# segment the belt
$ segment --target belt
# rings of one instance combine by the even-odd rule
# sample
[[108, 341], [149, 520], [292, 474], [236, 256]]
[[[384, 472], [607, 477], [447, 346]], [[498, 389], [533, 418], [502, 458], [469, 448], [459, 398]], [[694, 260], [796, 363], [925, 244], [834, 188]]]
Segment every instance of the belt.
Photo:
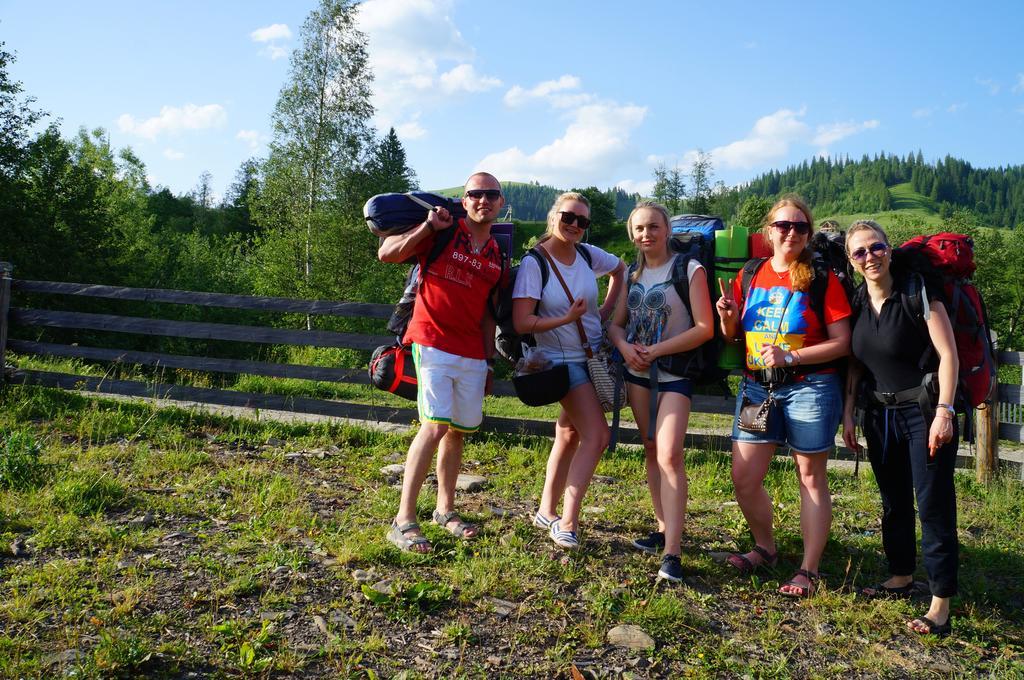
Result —
[[750, 376], [753, 380], [766, 387], [772, 385], [779, 386], [788, 384], [794, 381], [795, 374], [792, 369], [784, 368], [780, 367], [749, 371]]
[[895, 406], [906, 403], [919, 401], [922, 393], [926, 391], [926, 386], [918, 386], [896, 392], [884, 392], [872, 391], [871, 395], [876, 404], [884, 406]]

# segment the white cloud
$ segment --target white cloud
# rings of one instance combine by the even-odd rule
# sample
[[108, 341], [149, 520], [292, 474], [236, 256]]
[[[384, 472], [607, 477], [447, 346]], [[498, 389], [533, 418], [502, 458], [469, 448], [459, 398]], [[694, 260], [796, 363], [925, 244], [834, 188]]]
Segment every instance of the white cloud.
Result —
[[268, 57], [272, 60], [277, 60], [286, 57], [289, 53], [287, 48], [272, 44], [260, 51], [260, 54]]
[[624, 163], [634, 161], [636, 153], [631, 147], [630, 135], [643, 121], [647, 112], [646, 107], [619, 104], [614, 102], [590, 103], [572, 111], [569, 117], [570, 121], [562, 136], [528, 154], [516, 146], [488, 155], [475, 165], [477, 169], [492, 172], [500, 178], [523, 181], [537, 181], [558, 186], [578, 186], [582, 184], [603, 182]]
[[169, 160], [174, 161], [181, 160], [185, 158], [185, 154], [183, 152], [176, 150], [172, 148], [166, 148], [163, 152], [163, 156]]
[[478, 93], [500, 86], [501, 80], [492, 75], [479, 73], [473, 63], [476, 56], [474, 49], [466, 42], [452, 19], [454, 0], [366, 0], [359, 7], [358, 26], [368, 37], [368, 51], [370, 66], [374, 74], [373, 93], [376, 126], [380, 129], [405, 128], [420, 137], [427, 132], [416, 120], [423, 111], [449, 104], [453, 94]]
[[930, 117], [935, 111], [935, 109], [931, 107], [923, 107], [914, 110], [912, 114], [913, 118], [921, 118]]
[[983, 79], [976, 77], [975, 80], [976, 84], [988, 89], [990, 95], [994, 95], [998, 94], [1002, 86], [992, 78], [987, 78]]
[[442, 74], [439, 79], [442, 90], [447, 93], [464, 92], [482, 92], [501, 86], [501, 81], [496, 78], [482, 75], [476, 72], [472, 64], [459, 64], [447, 72]]
[[1017, 73], [1017, 80], [1016, 84], [1012, 88], [1012, 92], [1017, 93], [1024, 92], [1024, 73]]
[[617, 187], [628, 193], [638, 193], [644, 196], [650, 196], [653, 192], [654, 184], [654, 180], [640, 180], [624, 179], [614, 183]]
[[952, 104], [946, 109], [948, 113], [955, 114], [962, 110], [967, 108], [968, 104], [965, 102], [958, 102]]
[[[794, 145], [813, 145], [817, 147], [816, 153], [821, 156], [829, 156], [827, 146], [858, 133], [878, 128], [881, 123], [877, 120], [837, 122], [817, 125], [814, 130], [803, 120], [806, 114], [806, 106], [799, 110], [781, 109], [757, 120], [749, 133], [742, 139], [714, 148], [709, 152], [716, 168], [747, 170], [776, 162], [787, 157]], [[697, 157], [697, 151], [692, 150], [685, 153], [677, 163], [679, 167], [688, 168]], [[648, 161], [656, 159], [660, 161], [663, 157], [651, 156]]]
[[743, 44], [743, 48], [747, 50], [752, 50], [757, 48], [759, 44], [755, 41], [750, 41]]
[[514, 86], [507, 91], [504, 97], [504, 103], [510, 107], [517, 107], [522, 106], [537, 98], [550, 98], [551, 95], [569, 90], [578, 90], [581, 86], [581, 82], [578, 77], [570, 75], [564, 75], [557, 79], [545, 81], [528, 90], [518, 85]]
[[842, 139], [866, 130], [876, 129], [879, 125], [879, 121], [874, 119], [858, 123], [853, 121], [843, 122], [817, 126], [816, 134], [811, 143], [819, 146], [826, 147]]
[[809, 137], [809, 127], [800, 119], [805, 115], [806, 107], [796, 111], [783, 109], [757, 120], [753, 128], [746, 137], [726, 145], [715, 148], [710, 152], [715, 163], [724, 168], [750, 169], [785, 157], [788, 153], [792, 143]]
[[253, 41], [262, 43], [280, 40], [289, 40], [292, 36], [291, 29], [285, 24], [274, 24], [254, 30], [250, 33], [250, 37]]
[[396, 128], [396, 132], [402, 139], [410, 140], [423, 138], [426, 134], [426, 129], [416, 120], [411, 120], [411, 121], [401, 124]]
[[199, 106], [187, 103], [184, 107], [162, 106], [159, 115], [140, 121], [130, 114], [122, 114], [117, 121], [119, 130], [124, 133], [152, 140], [165, 133], [175, 134], [184, 131], [209, 129], [223, 126], [227, 120], [227, 111], [220, 104], [210, 104]]
[[250, 149], [254, 151], [267, 141], [267, 137], [258, 131], [254, 130], [247, 130], [243, 129], [238, 131], [235, 136], [235, 138], [246, 143]]

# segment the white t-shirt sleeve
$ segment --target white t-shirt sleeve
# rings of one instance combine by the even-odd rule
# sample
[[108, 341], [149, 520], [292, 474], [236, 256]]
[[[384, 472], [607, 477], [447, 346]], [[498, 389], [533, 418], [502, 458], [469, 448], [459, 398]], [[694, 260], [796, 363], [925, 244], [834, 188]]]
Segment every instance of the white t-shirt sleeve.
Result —
[[528, 255], [523, 257], [520, 263], [513, 290], [513, 299], [522, 298], [527, 298], [536, 300], [540, 300], [542, 296], [542, 281], [540, 268], [536, 258]]
[[586, 243], [582, 246], [587, 249], [591, 256], [591, 267], [596, 277], [603, 276], [610, 273], [618, 267], [620, 260], [618, 256], [609, 253], [598, 247]]
[[688, 264], [687, 273], [688, 282], [692, 282], [697, 272], [704, 272], [705, 267], [695, 258], [691, 258]]

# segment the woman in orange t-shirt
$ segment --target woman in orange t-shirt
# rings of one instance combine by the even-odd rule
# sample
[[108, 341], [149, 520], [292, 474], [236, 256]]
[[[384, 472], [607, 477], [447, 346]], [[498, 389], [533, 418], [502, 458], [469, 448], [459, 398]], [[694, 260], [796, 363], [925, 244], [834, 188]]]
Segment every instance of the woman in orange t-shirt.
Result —
[[[790, 194], [777, 202], [769, 212], [761, 229], [773, 255], [762, 261], [752, 261], [743, 269], [757, 267], [745, 292], [739, 276], [730, 291], [720, 279], [722, 295], [717, 304], [724, 338], [746, 343], [746, 369], [737, 400], [733, 432], [732, 475], [737, 500], [750, 528], [755, 544], [750, 553], [729, 555], [728, 562], [742, 573], [749, 573], [763, 565], [774, 566], [778, 557], [772, 529], [772, 503], [763, 482], [777, 445], [789, 446], [797, 469], [801, 501], [801, 524], [804, 552], [800, 568], [778, 591], [789, 597], [807, 597], [815, 592], [819, 564], [832, 521], [831, 499], [826, 476], [827, 453], [831, 450], [842, 413], [842, 389], [835, 361], [849, 354], [850, 338], [849, 320], [850, 308], [838, 278], [825, 267], [813, 265], [808, 247], [813, 228], [813, 216], [803, 199]], [[761, 403], [768, 399], [774, 400], [764, 428], [756, 432], [739, 428], [739, 414], [744, 403]]]

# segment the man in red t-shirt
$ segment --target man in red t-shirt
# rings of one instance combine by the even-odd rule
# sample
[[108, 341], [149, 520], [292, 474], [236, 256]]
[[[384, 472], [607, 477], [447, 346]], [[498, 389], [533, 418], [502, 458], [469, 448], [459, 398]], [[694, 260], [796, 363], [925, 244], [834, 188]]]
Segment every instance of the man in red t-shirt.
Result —
[[[482, 421], [482, 402], [492, 383], [495, 325], [488, 301], [503, 277], [502, 253], [489, 232], [504, 203], [498, 179], [482, 171], [468, 178], [462, 202], [468, 218], [454, 222], [449, 212], [440, 206], [431, 211], [424, 222], [408, 232], [383, 239], [378, 254], [380, 261], [401, 263], [414, 256], [419, 260], [421, 274], [412, 316], [403, 341], [412, 344], [417, 369], [419, 414], [421, 425], [408, 451], [399, 510], [386, 537], [402, 550], [424, 553], [432, 549], [416, 521], [416, 502], [434, 454], [438, 452], [437, 468], [438, 494], [433, 520], [455, 536], [468, 539], [478, 536], [479, 527], [462, 521], [453, 508], [455, 487], [461, 463], [465, 434], [475, 432]], [[454, 228], [454, 236], [433, 263], [424, 266], [437, 232]]]

